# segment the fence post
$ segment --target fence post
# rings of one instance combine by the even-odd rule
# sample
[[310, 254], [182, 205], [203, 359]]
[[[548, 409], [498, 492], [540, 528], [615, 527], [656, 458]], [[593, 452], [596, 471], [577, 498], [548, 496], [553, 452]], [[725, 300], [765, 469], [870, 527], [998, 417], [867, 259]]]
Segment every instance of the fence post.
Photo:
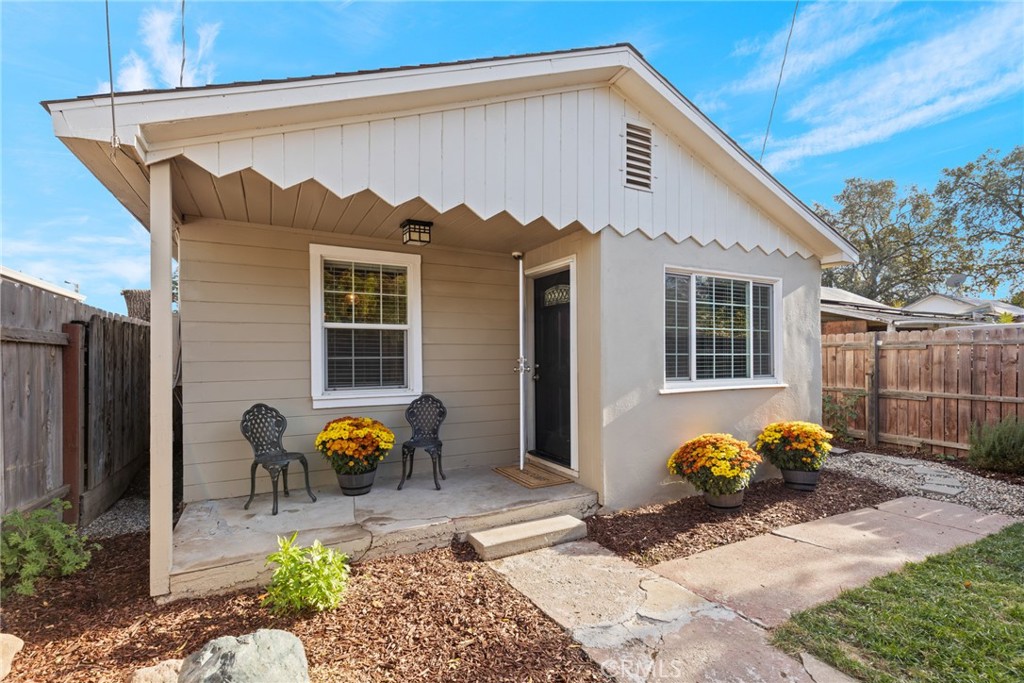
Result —
[[79, 323], [64, 323], [61, 331], [68, 335], [68, 344], [63, 348], [62, 363], [63, 378], [62, 383], [63, 483], [71, 488], [67, 496], [72, 507], [64, 512], [64, 522], [75, 525], [79, 522], [81, 497], [84, 481], [84, 461], [85, 403], [83, 399], [84, 389], [84, 352], [83, 325]]
[[874, 447], [878, 446], [879, 425], [880, 343], [878, 332], [871, 332], [869, 338], [871, 347], [869, 368], [865, 378], [866, 382], [865, 417], [865, 439], [867, 447]]

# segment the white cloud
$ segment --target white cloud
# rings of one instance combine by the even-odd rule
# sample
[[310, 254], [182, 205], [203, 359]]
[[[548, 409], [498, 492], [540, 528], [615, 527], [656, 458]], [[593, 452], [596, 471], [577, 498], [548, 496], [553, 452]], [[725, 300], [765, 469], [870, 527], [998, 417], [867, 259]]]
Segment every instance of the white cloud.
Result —
[[[121, 59], [115, 80], [119, 92], [137, 91], [162, 87], [167, 88], [205, 85], [212, 82], [215, 74], [215, 64], [209, 59], [222, 24], [218, 23], [200, 24], [195, 30], [196, 45], [190, 48], [186, 39], [185, 65], [182, 70], [182, 52], [180, 14], [176, 11], [155, 8], [145, 10], [140, 18], [140, 35], [144, 49], [144, 56], [133, 48]], [[99, 84], [99, 92], [109, 92], [110, 83], [102, 80]]]
[[[809, 5], [798, 11], [786, 63], [784, 81], [790, 83], [809, 77], [844, 60], [863, 48], [889, 35], [899, 23], [889, 15], [895, 5], [888, 3], [817, 3]], [[789, 23], [765, 40], [753, 39], [742, 41], [733, 49], [733, 56], [740, 57], [758, 55], [757, 63], [744, 77], [723, 87], [719, 92], [733, 94], [748, 93], [774, 90], [789, 31]]]
[[806, 158], [844, 151], [885, 140], [903, 131], [933, 124], [974, 111], [1024, 90], [1024, 60], [1019, 49], [1024, 42], [1024, 12], [1019, 4], [1000, 4], [986, 7], [942, 34], [900, 48], [880, 61], [859, 69], [836, 74], [828, 81], [816, 86], [786, 113], [788, 120], [808, 125], [806, 132], [771, 142], [764, 164], [773, 170], [783, 170]]

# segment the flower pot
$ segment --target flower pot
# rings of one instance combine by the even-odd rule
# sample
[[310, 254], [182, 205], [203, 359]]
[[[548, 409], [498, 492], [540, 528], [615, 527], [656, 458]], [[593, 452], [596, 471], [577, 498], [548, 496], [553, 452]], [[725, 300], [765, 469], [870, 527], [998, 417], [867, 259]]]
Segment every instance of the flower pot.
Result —
[[820, 471], [806, 471], [783, 469], [781, 470], [785, 487], [798, 491], [813, 492], [816, 488], [819, 479]]
[[376, 469], [367, 472], [359, 474], [347, 474], [337, 473], [337, 478], [343, 494], [347, 496], [355, 496], [364, 495], [371, 490], [375, 475]]
[[744, 495], [744, 491], [742, 490], [735, 493], [727, 494], [714, 494], [705, 492], [704, 497], [706, 504], [713, 509], [724, 510], [730, 510], [739, 508], [742, 504]]

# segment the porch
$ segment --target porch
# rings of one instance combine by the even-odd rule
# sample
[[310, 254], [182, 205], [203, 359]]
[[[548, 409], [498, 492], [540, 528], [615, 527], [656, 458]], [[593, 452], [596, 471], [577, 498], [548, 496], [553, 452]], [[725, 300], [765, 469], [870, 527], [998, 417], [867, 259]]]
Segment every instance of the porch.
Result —
[[469, 532], [562, 514], [583, 519], [597, 512], [597, 493], [575, 482], [537, 489], [526, 488], [483, 466], [450, 469], [440, 491], [434, 489], [428, 470], [421, 468], [401, 491], [396, 490], [400, 472], [381, 468], [370, 494], [357, 497], [344, 497], [336, 485], [313, 486], [318, 502], [312, 503], [301, 486], [301, 478], [292, 477], [292, 496], [279, 498], [279, 515], [271, 516], [271, 494], [258, 494], [247, 512], [243, 507], [247, 497], [190, 502], [174, 530], [169, 600], [252, 585], [267, 579], [269, 571], [264, 565], [266, 556], [277, 548], [277, 538], [298, 531], [301, 544], [310, 544], [314, 540], [347, 553], [353, 562], [447, 546], [453, 539], [462, 541]]

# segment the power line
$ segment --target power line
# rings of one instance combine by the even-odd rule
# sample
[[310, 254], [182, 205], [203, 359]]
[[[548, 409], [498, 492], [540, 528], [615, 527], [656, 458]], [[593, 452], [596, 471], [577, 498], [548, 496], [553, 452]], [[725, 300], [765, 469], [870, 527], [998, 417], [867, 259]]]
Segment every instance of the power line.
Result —
[[185, 0], [181, 0], [181, 33], [182, 53], [180, 70], [179, 75], [179, 87], [183, 87], [183, 81], [186, 59], [185, 27]]
[[780, 88], [789, 47], [795, 24], [795, 21], [799, 4], [799, 0], [796, 1], [789, 31], [786, 42], [778, 80], [774, 95], [769, 118], [760, 155], [758, 160], [759, 164], [763, 159], [765, 150]]
[[111, 146], [111, 152], [112, 158], [121, 144], [117, 135], [114, 92], [114, 82], [112, 66], [112, 50], [111, 35], [109, 13], [109, 0], [105, 0], [106, 33], [108, 58], [108, 68], [110, 91], [110, 106], [112, 127]]

